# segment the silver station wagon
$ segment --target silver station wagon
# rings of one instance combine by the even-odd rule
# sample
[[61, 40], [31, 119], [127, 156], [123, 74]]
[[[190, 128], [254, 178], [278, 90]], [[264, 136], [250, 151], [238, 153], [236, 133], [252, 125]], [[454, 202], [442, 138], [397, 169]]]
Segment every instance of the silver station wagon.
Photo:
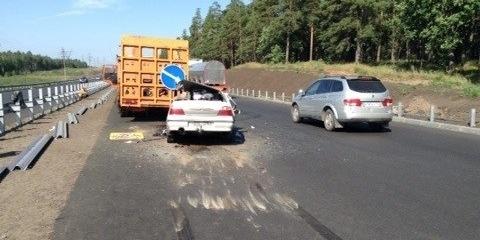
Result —
[[369, 124], [371, 128], [378, 130], [388, 127], [389, 123], [393, 118], [392, 107], [393, 102], [388, 91], [378, 78], [373, 77], [361, 76], [327, 76], [313, 82], [305, 91], [300, 90], [297, 96], [293, 99], [291, 112], [293, 121], [297, 123], [306, 118], [316, 119], [324, 122], [325, 129], [329, 131], [333, 131], [337, 128], [342, 128], [346, 126], [350, 123], [361, 122], [365, 122]]

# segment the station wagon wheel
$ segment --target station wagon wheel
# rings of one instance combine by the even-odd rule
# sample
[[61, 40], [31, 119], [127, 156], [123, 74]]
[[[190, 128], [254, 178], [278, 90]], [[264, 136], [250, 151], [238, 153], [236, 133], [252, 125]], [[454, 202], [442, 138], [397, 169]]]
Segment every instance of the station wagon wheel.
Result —
[[327, 131], [334, 131], [335, 129], [335, 125], [336, 119], [335, 121], [335, 116], [331, 110], [330, 109], [326, 111], [324, 121], [324, 126]]
[[301, 116], [300, 118], [300, 113], [298, 105], [293, 105], [291, 110], [292, 118], [293, 122], [298, 123], [300, 123], [302, 120]]

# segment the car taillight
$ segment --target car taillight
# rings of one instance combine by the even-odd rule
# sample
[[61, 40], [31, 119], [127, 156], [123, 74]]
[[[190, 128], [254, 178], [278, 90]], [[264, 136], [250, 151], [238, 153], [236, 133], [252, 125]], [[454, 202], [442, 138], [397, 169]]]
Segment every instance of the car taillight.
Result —
[[233, 111], [231, 107], [225, 106], [221, 108], [218, 113], [217, 116], [233, 116]]
[[362, 105], [362, 101], [359, 99], [344, 99], [344, 105], [349, 106], [360, 106]]
[[169, 115], [185, 115], [185, 114], [182, 108], [170, 108], [169, 113]]
[[385, 98], [387, 99], [384, 99], [383, 103], [382, 101], [383, 106], [392, 106], [393, 104], [393, 99], [389, 98]]

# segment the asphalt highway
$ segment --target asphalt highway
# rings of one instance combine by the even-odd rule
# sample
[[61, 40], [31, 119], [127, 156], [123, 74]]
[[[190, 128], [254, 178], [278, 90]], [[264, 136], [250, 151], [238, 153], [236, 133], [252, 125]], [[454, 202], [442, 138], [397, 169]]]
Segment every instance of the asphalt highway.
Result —
[[[326, 132], [318, 121], [296, 124], [291, 121], [287, 105], [237, 98], [242, 113], [237, 118], [237, 133], [232, 141], [215, 136], [189, 137], [176, 144], [168, 144], [160, 134], [164, 127], [163, 119], [157, 115], [122, 119], [114, 107], [109, 114], [109, 126], [101, 130], [102, 135], [77, 181], [65, 208], [55, 224], [55, 239], [330, 239], [480, 239], [480, 137], [395, 123], [392, 123], [390, 131], [374, 132], [364, 126], [333, 132]], [[111, 132], [127, 132], [140, 131], [145, 135], [144, 141], [112, 141], [107, 138]]]

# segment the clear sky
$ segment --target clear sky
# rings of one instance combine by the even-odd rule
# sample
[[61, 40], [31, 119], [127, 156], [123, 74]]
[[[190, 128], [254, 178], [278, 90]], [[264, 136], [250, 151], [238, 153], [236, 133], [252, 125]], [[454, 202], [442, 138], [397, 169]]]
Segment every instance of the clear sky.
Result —
[[[105, 63], [113, 63], [118, 49], [119, 38], [123, 34], [132, 34], [175, 38], [181, 35], [183, 29], [188, 29], [196, 8], [201, 8], [203, 17], [214, 0], [0, 0], [0, 51], [13, 50], [28, 51], [53, 57], [59, 57], [61, 48], [72, 51], [71, 57], [87, 60], [90, 54], [92, 60], [90, 64], [99, 65]], [[223, 9], [231, 0], [217, 0]]]

